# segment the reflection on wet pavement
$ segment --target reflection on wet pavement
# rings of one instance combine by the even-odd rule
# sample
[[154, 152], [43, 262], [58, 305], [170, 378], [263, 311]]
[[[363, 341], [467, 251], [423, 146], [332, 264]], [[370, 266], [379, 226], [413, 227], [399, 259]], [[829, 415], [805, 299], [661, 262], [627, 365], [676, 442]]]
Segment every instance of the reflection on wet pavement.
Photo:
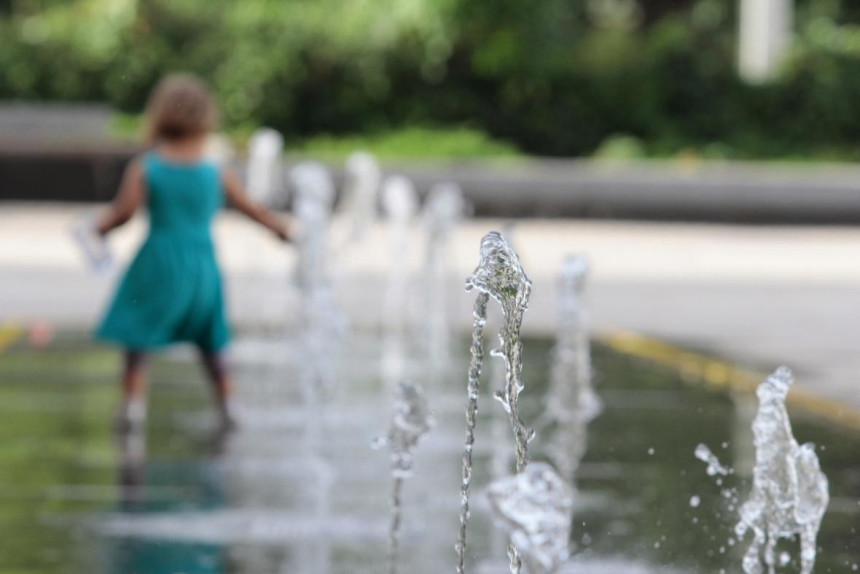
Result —
[[[348, 342], [344, 364], [337, 367], [338, 392], [326, 409], [323, 446], [309, 457], [303, 425], [302, 395], [295, 372], [300, 356], [289, 352], [290, 342], [247, 337], [234, 348], [239, 390], [249, 418], [239, 432], [213, 435], [215, 421], [206, 387], [190, 353], [166, 353], [156, 361], [147, 434], [116, 436], [110, 431], [110, 417], [117, 396], [115, 352], [63, 334], [49, 348], [36, 352], [20, 341], [0, 357], [0, 574], [22, 573], [259, 573], [358, 574], [382, 571], [385, 566], [390, 469], [387, 454], [370, 450], [370, 442], [385, 426], [390, 410], [378, 366], [380, 345], [369, 336]], [[597, 347], [594, 354], [598, 390], [606, 409], [589, 427], [589, 448], [578, 471], [572, 559], [561, 571], [616, 574], [681, 573], [713, 574], [739, 571], [743, 544], [729, 545], [735, 519], [721, 491], [735, 487], [747, 493], [752, 459], [750, 423], [755, 412], [755, 397], [722, 395], [684, 384], [672, 373]], [[415, 452], [414, 475], [405, 491], [400, 563], [404, 571], [420, 574], [454, 570], [458, 510], [465, 374], [425, 386], [437, 425]], [[830, 478], [832, 501], [819, 537], [821, 552], [815, 572], [849, 572], [860, 559], [860, 469], [858, 436], [792, 412], [795, 436], [818, 444], [822, 467]], [[496, 540], [483, 490], [491, 479], [493, 455], [492, 425], [488, 419], [478, 426], [475, 454], [475, 500], [467, 569], [476, 572], [504, 571], [504, 556], [491, 552]], [[549, 341], [525, 341], [527, 390], [520, 397], [523, 419], [532, 421], [540, 413], [547, 388]], [[738, 471], [718, 486], [693, 454], [699, 443], [711, 444], [719, 458]], [[543, 435], [532, 443], [535, 460], [546, 460]], [[465, 373], [465, 352], [451, 373]], [[480, 417], [492, 417], [489, 403]], [[782, 571], [798, 572], [794, 563]]]

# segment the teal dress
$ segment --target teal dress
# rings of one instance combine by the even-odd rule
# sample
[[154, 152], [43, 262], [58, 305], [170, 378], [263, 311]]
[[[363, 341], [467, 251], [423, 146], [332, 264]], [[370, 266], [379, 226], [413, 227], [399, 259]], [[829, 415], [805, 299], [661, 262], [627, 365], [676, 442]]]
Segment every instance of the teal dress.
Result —
[[120, 283], [113, 300], [96, 334], [98, 339], [122, 344], [130, 350], [147, 351], [179, 342], [192, 342], [206, 352], [217, 352], [227, 345], [230, 335], [226, 318], [223, 286], [211, 234], [212, 221], [225, 201], [218, 167], [210, 162], [182, 163], [169, 162], [151, 151], [143, 157], [144, 175], [148, 194], [149, 234]]

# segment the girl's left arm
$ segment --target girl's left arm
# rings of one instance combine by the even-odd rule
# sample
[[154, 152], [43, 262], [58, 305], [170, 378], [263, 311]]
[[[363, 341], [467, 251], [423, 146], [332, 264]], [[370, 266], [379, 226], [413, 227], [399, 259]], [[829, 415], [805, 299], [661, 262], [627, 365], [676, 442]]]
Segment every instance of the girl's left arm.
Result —
[[245, 193], [241, 182], [235, 172], [225, 168], [222, 172], [222, 181], [227, 201], [235, 208], [274, 233], [283, 241], [290, 241], [290, 236], [286, 224], [270, 210], [252, 201]]
[[118, 194], [110, 206], [100, 217], [97, 224], [97, 232], [103, 236], [112, 230], [124, 224], [129, 220], [144, 201], [146, 191], [143, 168], [139, 159], [135, 159], [129, 164], [124, 173]]

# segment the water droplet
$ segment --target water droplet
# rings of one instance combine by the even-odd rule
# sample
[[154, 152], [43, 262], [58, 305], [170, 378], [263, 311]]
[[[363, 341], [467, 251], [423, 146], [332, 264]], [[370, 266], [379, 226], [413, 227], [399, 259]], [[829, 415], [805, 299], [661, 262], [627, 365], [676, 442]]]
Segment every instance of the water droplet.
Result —
[[588, 546], [592, 543], [592, 539], [590, 535], [586, 533], [584, 533], [581, 538], [581, 544], [584, 546]]

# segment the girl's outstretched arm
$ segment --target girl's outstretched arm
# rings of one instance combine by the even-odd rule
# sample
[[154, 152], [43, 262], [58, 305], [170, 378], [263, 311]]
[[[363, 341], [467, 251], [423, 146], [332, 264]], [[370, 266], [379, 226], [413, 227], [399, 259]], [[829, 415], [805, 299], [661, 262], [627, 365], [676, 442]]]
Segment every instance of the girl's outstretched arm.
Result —
[[284, 222], [268, 209], [250, 200], [245, 193], [241, 182], [235, 172], [229, 169], [222, 169], [222, 182], [224, 186], [226, 198], [231, 205], [241, 212], [270, 230], [278, 236], [281, 240], [286, 241], [290, 240], [290, 235]]
[[134, 159], [125, 170], [117, 196], [109, 207], [98, 220], [97, 231], [100, 235], [104, 235], [128, 221], [144, 201], [146, 192], [143, 168], [139, 159]]

